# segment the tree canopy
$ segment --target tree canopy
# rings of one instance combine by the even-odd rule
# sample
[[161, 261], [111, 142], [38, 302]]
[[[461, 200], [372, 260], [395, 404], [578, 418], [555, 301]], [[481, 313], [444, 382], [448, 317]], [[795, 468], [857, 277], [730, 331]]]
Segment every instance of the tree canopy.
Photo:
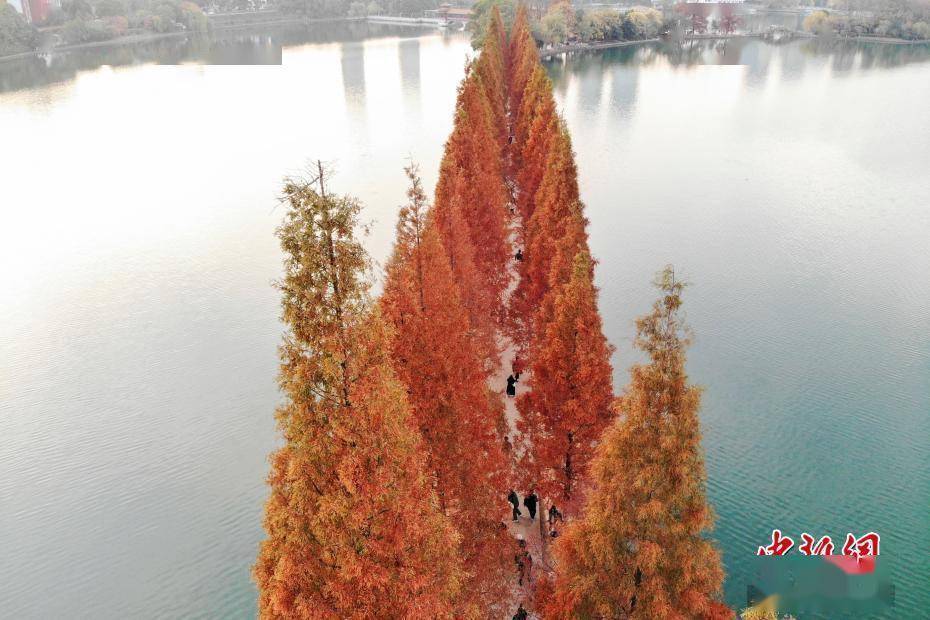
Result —
[[713, 525], [713, 513], [706, 500], [705, 477], [697, 412], [700, 405], [700, 388], [690, 385], [684, 367], [689, 335], [680, 315], [684, 285], [669, 267], [656, 280], [660, 295], [651, 312], [637, 320], [636, 346], [648, 356], [649, 362], [631, 367], [629, 386], [615, 404], [618, 419], [604, 434], [591, 467], [591, 488], [581, 518], [568, 526], [556, 545], [557, 571], [554, 592], [547, 608], [547, 618], [731, 618], [733, 613], [719, 601], [723, 574], [719, 551], [705, 536]]
[[424, 450], [403, 385], [397, 379], [389, 356], [391, 331], [368, 299], [368, 257], [355, 236], [359, 207], [355, 199], [326, 194], [323, 168], [312, 182], [289, 180], [285, 185], [286, 221], [277, 232], [285, 255], [285, 275], [280, 284], [284, 321], [289, 330], [281, 347], [280, 383], [287, 399], [276, 414], [285, 444], [273, 454], [264, 524], [267, 536], [262, 543], [254, 572], [259, 588], [259, 614], [266, 618], [291, 617], [364, 618], [370, 609], [391, 609], [401, 616], [452, 617], [464, 573], [457, 554], [458, 534], [439, 508]]

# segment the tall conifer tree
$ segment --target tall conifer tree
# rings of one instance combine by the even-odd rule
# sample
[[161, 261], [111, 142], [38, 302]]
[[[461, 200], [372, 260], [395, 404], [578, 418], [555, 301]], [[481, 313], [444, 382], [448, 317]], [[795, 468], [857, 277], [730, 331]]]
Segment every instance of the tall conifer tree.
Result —
[[[492, 49], [470, 64], [459, 90], [453, 130], [446, 144], [435, 195], [435, 220], [462, 293], [462, 297], [488, 363], [488, 371], [498, 362], [496, 331], [497, 322], [503, 317], [503, 293], [509, 280], [507, 266], [511, 255], [510, 251], [507, 206], [510, 201], [510, 193], [505, 181], [503, 154], [505, 121], [499, 117], [503, 113], [502, 104], [494, 105], [489, 97], [489, 88], [501, 89], [504, 72], [502, 54]], [[500, 20], [492, 20], [492, 26]]]
[[530, 30], [526, 6], [521, 2], [517, 9], [510, 35], [508, 64], [510, 109], [512, 113], [520, 110], [522, 99], [524, 95], [526, 84], [535, 66], [539, 65], [538, 52]]
[[267, 537], [261, 544], [254, 572], [259, 591], [259, 615], [264, 618], [365, 618], [378, 609], [397, 617], [452, 617], [462, 581], [462, 568], [455, 552], [459, 540], [450, 522], [440, 511], [427, 468], [425, 451], [403, 389], [388, 358], [389, 330], [368, 302], [368, 257], [354, 236], [359, 208], [355, 200], [326, 194], [322, 167], [313, 183], [290, 181], [285, 184], [286, 220], [277, 232], [285, 255], [285, 275], [280, 284], [284, 321], [288, 328], [281, 350], [280, 383], [287, 399], [276, 414], [285, 444], [272, 455], [264, 523]]
[[569, 525], [556, 545], [557, 571], [554, 594], [545, 614], [547, 618], [731, 618], [733, 613], [719, 600], [723, 575], [719, 551], [705, 536], [713, 524], [713, 513], [706, 500], [704, 467], [697, 412], [700, 404], [700, 389], [690, 384], [685, 371], [685, 349], [690, 339], [679, 315], [683, 286], [668, 267], [656, 280], [661, 295], [650, 313], [637, 320], [636, 346], [648, 355], [650, 362], [632, 367], [630, 385], [615, 405], [620, 418], [605, 433], [592, 466], [592, 486], [581, 519]]
[[507, 484], [502, 438], [494, 421], [501, 419], [498, 400], [489, 392], [481, 359], [473, 341], [468, 315], [461, 303], [458, 287], [436, 228], [431, 225], [425, 196], [414, 166], [405, 169], [412, 185], [408, 191], [409, 203], [400, 210], [394, 252], [387, 269], [387, 280], [381, 302], [385, 314], [395, 326], [392, 353], [396, 370], [405, 385], [429, 453], [430, 468], [436, 472], [437, 492], [444, 513], [449, 515], [461, 536], [462, 555], [467, 571], [464, 587], [467, 603], [479, 609], [489, 611], [504, 600], [514, 558], [507, 554], [508, 534], [500, 528], [500, 494]]
[[544, 327], [533, 324], [534, 314], [550, 290], [550, 270], [556, 244], [566, 233], [566, 226], [572, 225], [570, 212], [579, 206], [577, 175], [568, 132], [559, 125], [550, 141], [545, 168], [534, 201], [535, 205], [531, 217], [523, 222], [524, 258], [520, 265], [520, 277], [511, 306], [511, 317], [521, 350], [533, 349], [533, 339], [542, 338]]
[[521, 415], [520, 427], [530, 447], [524, 458], [524, 468], [529, 474], [527, 483], [535, 486], [559, 506], [575, 499], [598, 438], [612, 417], [610, 410], [612, 395], [610, 356], [611, 348], [603, 335], [596, 301], [597, 291], [593, 284], [593, 261], [585, 251], [574, 256], [572, 271], [568, 280], [556, 288], [552, 317], [538, 337], [538, 344], [532, 351], [528, 392], [520, 397], [517, 404]]
[[506, 72], [504, 47], [506, 38], [499, 8], [495, 5], [492, 9], [487, 34], [480, 55], [475, 64], [475, 70], [479, 75], [491, 108], [491, 120], [499, 142], [498, 149], [502, 149], [505, 145], [507, 136], [506, 126], [507, 122], [505, 76]]

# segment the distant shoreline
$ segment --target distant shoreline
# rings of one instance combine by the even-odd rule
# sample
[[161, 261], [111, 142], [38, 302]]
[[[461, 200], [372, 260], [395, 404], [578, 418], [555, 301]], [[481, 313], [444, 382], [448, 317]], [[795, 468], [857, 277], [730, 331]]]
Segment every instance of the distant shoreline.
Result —
[[539, 50], [539, 55], [540, 59], [544, 59], [563, 54], [581, 51], [593, 51], [651, 43], [656, 43], [662, 40], [658, 38], [651, 39], [620, 41], [615, 41], [593, 44], [578, 44], [554, 46], [550, 48], [544, 48]]
[[[111, 47], [149, 42], [158, 40], [200, 35], [209, 33], [198, 33], [187, 31], [152, 33], [125, 36], [103, 41], [71, 44], [1, 56], [0, 62], [54, 53], [74, 51], [84, 49]], [[213, 25], [211, 32], [229, 31], [262, 26], [277, 25], [367, 21], [367, 17], [335, 17], [310, 19], [279, 18], [232, 24]]]
[[[608, 49], [661, 42], [670, 39], [652, 38], [653, 39], [617, 41], [593, 44], [575, 44], [554, 46], [550, 48], [543, 48], [539, 50], [539, 55], [542, 60], [563, 54], [590, 51], [598, 51]], [[859, 36], [857, 37], [825, 37], [824, 41], [838, 41], [850, 43], [878, 43], [896, 45], [930, 45], [930, 40], [910, 40], [885, 37]], [[747, 39], [756, 38], [766, 40], [766, 32], [756, 32], [754, 33], [736, 33], [728, 35], [712, 34], [699, 34], [683, 36], [680, 41], [684, 43], [692, 40], [714, 40]], [[800, 32], [792, 32], [792, 40], [811, 40], [819, 38], [812, 33]]]
[[[163, 33], [150, 33], [124, 36], [105, 41], [90, 42], [64, 45], [43, 49], [0, 56], [0, 62], [9, 61], [47, 54], [95, 48], [101, 48], [152, 42], [158, 40], [184, 37], [199, 34], [186, 31]], [[389, 21], [380, 16], [370, 17], [342, 17], [307, 19], [289, 17], [285, 18], [276, 17], [271, 19], [229, 24], [221, 24], [212, 26], [212, 32], [239, 30], [262, 26], [294, 24], [336, 23], [365, 21], [371, 23], [419, 26], [431, 26], [429, 22], [417, 22]], [[539, 58], [546, 59], [563, 54], [587, 51], [594, 51], [661, 42], [661, 37], [652, 39], [615, 41], [601, 43], [561, 45], [539, 49]], [[896, 45], [929, 45], [930, 40], [910, 40], [887, 37], [860, 36], [856, 37], [829, 37], [824, 40], [851, 42], [869, 42]], [[696, 34], [683, 37], [681, 41], [696, 40], [718, 40], [748, 38], [764, 38], [765, 32], [737, 33], [728, 35], [710, 34]], [[813, 39], [818, 37], [810, 33], [794, 32], [793, 36], [800, 38]], [[259, 11], [242, 15], [257, 16]]]

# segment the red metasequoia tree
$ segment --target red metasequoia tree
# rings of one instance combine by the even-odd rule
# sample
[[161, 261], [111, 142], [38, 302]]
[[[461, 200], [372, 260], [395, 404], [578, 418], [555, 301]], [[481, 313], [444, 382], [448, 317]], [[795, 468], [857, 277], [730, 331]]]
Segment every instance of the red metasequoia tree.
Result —
[[441, 511], [428, 470], [426, 452], [401, 383], [396, 378], [389, 355], [390, 331], [368, 300], [368, 257], [354, 235], [359, 207], [353, 199], [326, 194], [322, 167], [313, 182], [286, 182], [283, 194], [288, 210], [278, 233], [285, 256], [285, 275], [281, 282], [283, 318], [288, 330], [281, 348], [280, 384], [287, 398], [276, 414], [285, 444], [272, 454], [264, 522], [266, 534], [253, 570], [259, 593], [259, 615], [264, 618], [369, 618], [374, 610], [390, 611], [392, 617], [453, 617], [464, 578], [454, 526]]
[[553, 320], [558, 289], [561, 283], [569, 281], [572, 276], [575, 258], [579, 253], [590, 254], [586, 229], [587, 221], [583, 214], [583, 205], [579, 200], [569, 206], [564, 223], [564, 232], [552, 247], [552, 254], [549, 260], [548, 284], [546, 292], [532, 317], [534, 325], [546, 326]]
[[502, 20], [498, 7], [494, 6], [492, 10], [487, 32], [480, 55], [475, 62], [474, 70], [480, 76], [490, 107], [492, 124], [499, 142], [498, 149], [504, 149], [507, 139], [506, 90], [505, 84], [506, 78], [506, 63], [504, 53], [506, 37]]
[[683, 284], [675, 280], [673, 270], [666, 268], [656, 281], [661, 294], [651, 313], [637, 320], [636, 346], [649, 356], [649, 362], [631, 368], [631, 383], [615, 405], [619, 418], [604, 434], [591, 467], [591, 485], [581, 519], [570, 524], [556, 543], [557, 577], [544, 616], [548, 618], [628, 618], [707, 619], [730, 618], [734, 615], [720, 600], [723, 573], [719, 551], [705, 536], [713, 525], [713, 512], [706, 500], [705, 477], [698, 416], [701, 389], [689, 384], [684, 365], [688, 334], [679, 316]]
[[517, 404], [521, 416], [520, 429], [528, 446], [523, 463], [528, 485], [534, 486], [558, 506], [574, 500], [598, 439], [611, 419], [610, 404], [613, 399], [610, 358], [612, 349], [603, 335], [597, 304], [597, 291], [593, 284], [593, 261], [585, 251], [575, 255], [570, 278], [555, 290], [552, 320], [545, 325], [532, 349], [528, 392], [519, 397]]
[[502, 441], [503, 418], [499, 400], [488, 391], [484, 367], [472, 337], [468, 314], [461, 302], [458, 287], [436, 228], [431, 225], [425, 194], [414, 166], [405, 169], [411, 182], [408, 204], [400, 210], [393, 255], [387, 267], [387, 277], [381, 304], [385, 316], [394, 326], [392, 354], [395, 369], [405, 386], [429, 454], [429, 467], [436, 475], [436, 488], [441, 510], [450, 517], [460, 535], [460, 552], [466, 571], [463, 596], [470, 609], [495, 610], [507, 595], [507, 581], [513, 572], [513, 558], [507, 552], [509, 536], [500, 526], [500, 492], [508, 485]]
[[456, 244], [467, 242], [471, 247], [471, 258], [475, 271], [457, 273], [465, 301], [475, 328], [485, 332], [482, 323], [500, 318], [502, 311], [502, 296], [508, 280], [506, 266], [510, 256], [507, 227], [509, 191], [505, 184], [499, 127], [504, 125], [494, 120], [483, 79], [472, 66], [460, 87], [454, 127], [446, 146], [436, 190], [435, 207], [437, 224], [454, 270], [459, 271], [454, 254]]
[[511, 303], [510, 316], [520, 350], [532, 349], [532, 343], [537, 327], [532, 324], [534, 312], [551, 288], [549, 280], [551, 261], [555, 253], [555, 245], [566, 233], [566, 226], [571, 220], [571, 211], [579, 206], [577, 175], [570, 141], [567, 130], [560, 126], [558, 131], [551, 141], [546, 165], [534, 200], [535, 204], [532, 215], [523, 225], [524, 259], [519, 266], [520, 278]]
[[535, 67], [539, 65], [538, 51], [529, 26], [526, 6], [521, 2], [516, 11], [513, 25], [511, 29], [509, 45], [508, 64], [509, 87], [508, 92], [511, 113], [516, 113], [521, 107], [521, 101], [525, 91], [526, 84]]
[[513, 148], [516, 171], [516, 182], [520, 190], [518, 204], [522, 216], [527, 221], [532, 214], [533, 200], [544, 170], [552, 138], [557, 135], [559, 127], [555, 104], [552, 94], [551, 83], [543, 68], [537, 64], [526, 87], [520, 110], [515, 119]]

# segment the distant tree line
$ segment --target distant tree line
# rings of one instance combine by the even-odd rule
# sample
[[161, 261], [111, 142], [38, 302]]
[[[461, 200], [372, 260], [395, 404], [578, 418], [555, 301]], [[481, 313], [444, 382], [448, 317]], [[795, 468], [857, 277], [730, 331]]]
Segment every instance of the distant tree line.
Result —
[[41, 27], [57, 27], [63, 43], [74, 44], [109, 40], [135, 32], [167, 33], [180, 31], [205, 32], [209, 30], [209, 22], [201, 6], [197, 3], [185, 0], [65, 0], [59, 9], [54, 7]]
[[873, 10], [848, 10], [844, 12], [829, 12], [825, 10], [818, 10], [807, 16], [804, 21], [804, 29], [821, 36], [859, 37], [864, 36], [888, 37], [909, 40], [930, 40], [930, 4], [922, 4], [893, 2], [875, 6]]
[[[550, 5], [545, 12], [530, 19], [530, 29], [536, 44], [557, 45], [569, 43], [595, 43], [611, 41], [633, 41], [653, 38], [668, 30], [669, 23], [660, 10], [644, 7], [625, 9], [577, 6], [566, 0], [561, 0]], [[473, 45], [477, 47], [483, 43], [487, 17], [492, 7], [497, 7], [508, 22], [508, 15], [513, 15], [516, 2], [512, 0], [478, 0], [474, 6], [475, 14], [470, 26], [473, 37]]]

